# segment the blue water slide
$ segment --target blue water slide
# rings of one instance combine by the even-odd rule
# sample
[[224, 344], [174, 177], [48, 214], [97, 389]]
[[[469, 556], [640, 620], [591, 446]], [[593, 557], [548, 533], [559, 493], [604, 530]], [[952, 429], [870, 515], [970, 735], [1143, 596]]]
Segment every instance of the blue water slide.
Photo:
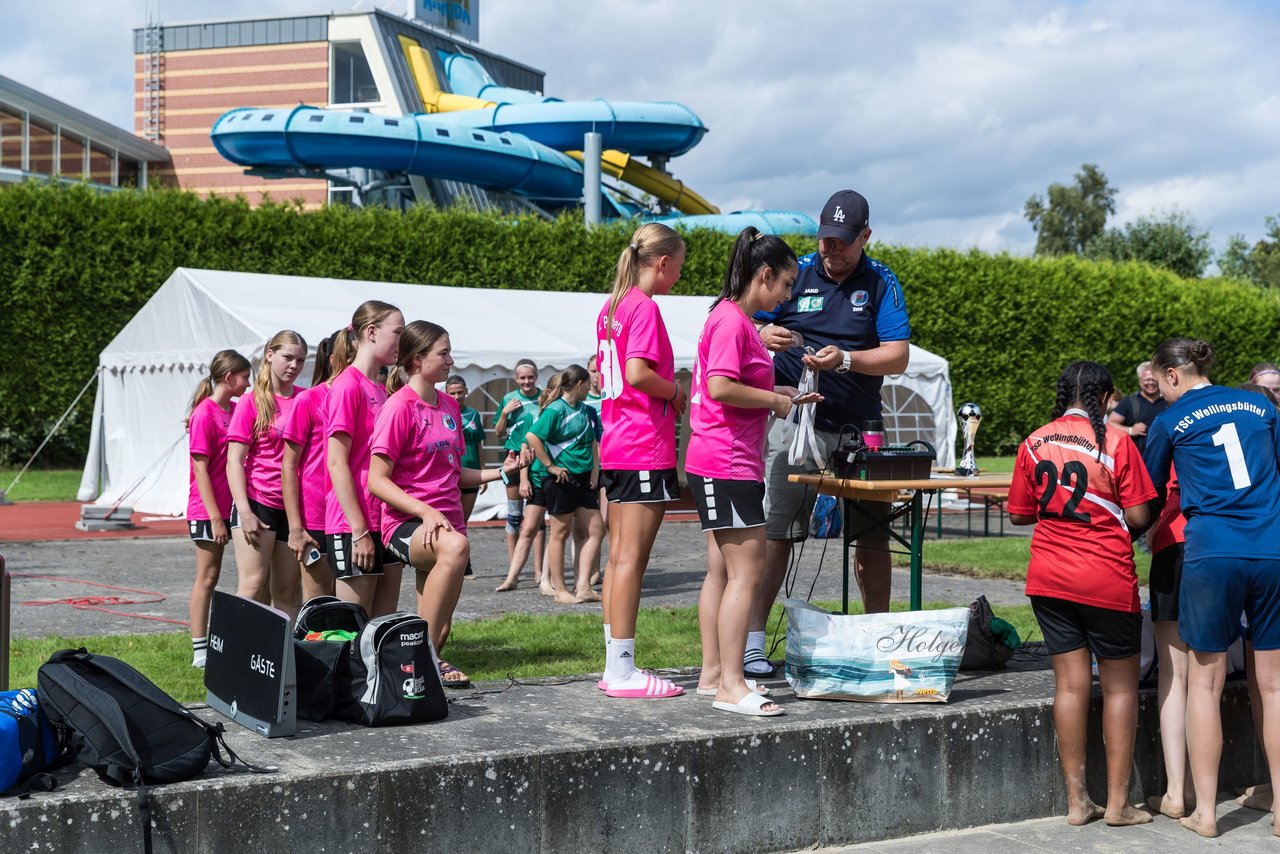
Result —
[[739, 211], [710, 215], [646, 217], [652, 221], [659, 221], [676, 228], [685, 229], [706, 228], [721, 232], [736, 233], [751, 225], [763, 233], [782, 234], [797, 234], [816, 236], [818, 225], [813, 218], [801, 212], [782, 210], [759, 210], [755, 211]]
[[235, 109], [217, 119], [210, 136], [221, 156], [241, 166], [332, 169], [359, 167], [460, 181], [513, 192], [533, 198], [571, 202], [581, 199], [583, 188], [582, 165], [560, 152], [522, 136], [440, 123], [437, 116], [418, 115], [397, 117], [301, 106], [290, 109]]
[[521, 134], [559, 151], [582, 150], [584, 133], [595, 132], [602, 134], [603, 147], [643, 155], [678, 156], [692, 149], [708, 131], [698, 116], [685, 106], [674, 102], [614, 102], [601, 99], [590, 101], [559, 101], [519, 104], [506, 103], [487, 108], [435, 114], [433, 118], [437, 122], [463, 127]]
[[499, 86], [479, 62], [474, 57], [440, 50], [439, 55], [451, 93], [503, 104], [522, 104], [556, 102], [563, 99], [546, 96], [527, 90]]

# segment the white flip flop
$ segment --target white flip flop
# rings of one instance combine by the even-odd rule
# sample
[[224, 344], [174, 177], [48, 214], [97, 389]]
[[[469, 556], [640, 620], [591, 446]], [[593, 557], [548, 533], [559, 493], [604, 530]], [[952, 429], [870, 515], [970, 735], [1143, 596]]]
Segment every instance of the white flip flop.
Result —
[[712, 703], [713, 709], [751, 716], [779, 716], [785, 713], [783, 709], [779, 708], [773, 711], [764, 711], [762, 706], [773, 701], [753, 691], [746, 694], [738, 703], [730, 703], [717, 701]]
[[[756, 680], [748, 678], [744, 680], [750, 691], [758, 693], [766, 697], [769, 693], [769, 688], [762, 686], [758, 686]], [[714, 696], [718, 693], [718, 689], [714, 688], [705, 689], [700, 687], [695, 690], [697, 694], [703, 696]]]

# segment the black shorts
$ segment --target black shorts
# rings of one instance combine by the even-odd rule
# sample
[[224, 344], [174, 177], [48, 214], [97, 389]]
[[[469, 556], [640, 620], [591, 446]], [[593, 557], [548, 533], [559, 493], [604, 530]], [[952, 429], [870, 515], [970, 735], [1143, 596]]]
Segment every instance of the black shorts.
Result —
[[1122, 659], [1140, 654], [1142, 615], [1139, 611], [1132, 613], [1078, 603], [1054, 597], [1030, 596], [1033, 610], [1045, 639], [1046, 647], [1051, 655], [1063, 654], [1086, 648], [1099, 659]]
[[599, 510], [599, 491], [590, 485], [591, 472], [578, 474], [570, 473], [567, 481], [561, 484], [553, 477], [549, 475], [544, 479], [543, 486], [546, 498], [546, 506], [549, 513], [556, 516], [574, 513], [578, 509]]
[[306, 532], [317, 545], [317, 550], [323, 555], [327, 553], [328, 538], [324, 531], [317, 529], [305, 528]]
[[356, 567], [351, 559], [352, 536], [350, 532], [328, 534], [326, 551], [329, 564], [337, 579], [344, 579], [383, 574], [383, 563], [394, 562], [386, 559], [380, 531], [370, 531], [368, 535], [374, 545], [374, 562], [372, 568], [363, 571]]
[[675, 468], [656, 470], [605, 470], [601, 472], [601, 486], [605, 489], [607, 501], [611, 503], [650, 503], [667, 502], [677, 500], [680, 494], [678, 476]]
[[746, 529], [763, 526], [765, 522], [763, 482], [712, 478], [706, 478], [687, 471], [688, 484], [698, 510], [702, 531], [710, 531], [728, 529]]
[[[188, 523], [190, 539], [194, 542], [213, 542], [212, 527], [210, 520], [193, 520], [189, 519]], [[224, 520], [224, 524], [230, 529], [230, 520]]]
[[386, 556], [405, 564], [410, 564], [410, 546], [413, 537], [423, 524], [420, 518], [405, 520], [396, 527], [384, 545]]
[[1149, 581], [1151, 617], [1153, 621], [1177, 621], [1179, 617], [1179, 593], [1181, 585], [1184, 547], [1180, 542], [1162, 550], [1152, 557]]
[[524, 500], [525, 506], [537, 506], [545, 509], [548, 505], [548, 500], [545, 488], [547, 482], [545, 478], [542, 485], [532, 484], [532, 491], [530, 497]]
[[460, 487], [460, 493], [463, 495], [478, 495], [480, 490], [479, 485], [474, 487]]
[[[278, 542], [285, 542], [289, 535], [289, 527], [287, 513], [283, 508], [270, 507], [250, 498], [249, 500], [250, 510], [266, 528], [274, 533]], [[233, 503], [230, 525], [232, 529], [241, 528], [238, 508]]]

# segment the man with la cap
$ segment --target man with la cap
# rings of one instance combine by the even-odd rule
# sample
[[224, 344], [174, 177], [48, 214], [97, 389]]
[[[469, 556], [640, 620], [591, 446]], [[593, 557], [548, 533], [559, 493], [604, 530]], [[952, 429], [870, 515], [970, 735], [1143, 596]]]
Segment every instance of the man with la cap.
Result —
[[[801, 258], [791, 298], [774, 311], [755, 315], [763, 342], [775, 353], [776, 384], [796, 387], [806, 365], [817, 371], [817, 390], [825, 397], [815, 410], [815, 436], [824, 459], [795, 467], [788, 464], [789, 441], [783, 437], [782, 422], [776, 422], [770, 431], [766, 459], [766, 567], [755, 599], [744, 666], [749, 676], [773, 672], [763, 650], [767, 617], [790, 562], [793, 543], [806, 538], [816, 491], [788, 481], [788, 475], [821, 469], [842, 438], [847, 442], [865, 422], [881, 419], [880, 387], [884, 376], [903, 372], [908, 364], [910, 330], [905, 301], [897, 276], [885, 265], [866, 256], [863, 250], [871, 235], [868, 200], [854, 190], [840, 190], [829, 199], [821, 212], [817, 252]], [[867, 613], [888, 611], [891, 582], [887, 532], [867, 529], [868, 517], [882, 519], [889, 509], [887, 504], [859, 502], [866, 512], [844, 522], [859, 534], [856, 553], [857, 579]], [[816, 352], [806, 356], [806, 345]]]

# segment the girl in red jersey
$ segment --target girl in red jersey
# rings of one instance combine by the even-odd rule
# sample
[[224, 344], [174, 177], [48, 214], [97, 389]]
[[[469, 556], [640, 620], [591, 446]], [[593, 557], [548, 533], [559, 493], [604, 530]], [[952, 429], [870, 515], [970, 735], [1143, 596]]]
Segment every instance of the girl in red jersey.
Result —
[[609, 556], [602, 590], [606, 649], [606, 667], [602, 686], [609, 697], [654, 699], [679, 696], [684, 689], [635, 667], [635, 628], [643, 575], [667, 503], [679, 496], [676, 468], [676, 419], [687, 404], [687, 393], [674, 379], [674, 360], [670, 340], [653, 296], [667, 294], [679, 279], [685, 256], [685, 243], [676, 231], [659, 223], [648, 223], [637, 229], [618, 260], [612, 291], [597, 319], [597, 351], [603, 396], [602, 413], [604, 430], [600, 463], [608, 502]]
[[[378, 415], [370, 441], [371, 458], [368, 479], [369, 491], [384, 504], [382, 532], [384, 547], [391, 556], [416, 568], [417, 613], [425, 619], [436, 654], [442, 654], [470, 555], [460, 489], [500, 479], [510, 481], [523, 463], [511, 452], [501, 469], [462, 469], [461, 464], [466, 448], [460, 407], [453, 398], [436, 387], [446, 381], [453, 363], [449, 336], [441, 326], [418, 319], [406, 325], [400, 337], [397, 365], [391, 372], [387, 387], [392, 393]], [[462, 688], [471, 684], [466, 674], [439, 658], [440, 676], [446, 687]]]
[[202, 379], [193, 396], [187, 422], [189, 439], [190, 481], [187, 515], [190, 537], [196, 546], [196, 575], [190, 596], [189, 613], [193, 651], [192, 666], [204, 668], [208, 643], [207, 629], [211, 597], [219, 579], [222, 559], [229, 534], [232, 497], [227, 481], [227, 431], [232, 417], [232, 399], [243, 394], [248, 385], [250, 362], [234, 350], [222, 350], [212, 358], [208, 375]]
[[330, 489], [326, 463], [325, 419], [334, 342], [339, 333], [335, 332], [321, 341], [317, 348], [311, 387], [300, 392], [284, 430], [285, 445], [282, 475], [282, 492], [289, 525], [289, 545], [303, 568], [302, 577], [303, 602], [321, 595], [332, 595], [334, 591], [334, 575], [326, 561], [321, 560], [328, 547], [324, 531], [326, 496]]
[[288, 545], [289, 527], [282, 494], [281, 479], [284, 446], [283, 429], [296, 400], [294, 382], [307, 357], [307, 343], [298, 333], [284, 329], [267, 342], [252, 393], [241, 396], [228, 429], [228, 481], [233, 499], [232, 526], [239, 583], [237, 595], [273, 605], [294, 618], [298, 608], [299, 563]]
[[325, 531], [328, 541], [327, 555], [336, 580], [336, 595], [345, 600], [358, 602], [372, 617], [393, 612], [397, 608], [402, 566], [398, 561], [384, 560], [381, 532], [381, 508], [368, 491], [370, 440], [377, 415], [387, 397], [385, 387], [377, 381], [380, 368], [395, 364], [405, 320], [398, 307], [372, 299], [358, 306], [348, 327], [339, 333], [334, 349], [333, 370], [325, 417], [327, 468], [332, 486], [326, 498]]
[[[1013, 525], [1035, 524], [1026, 589], [1053, 661], [1055, 677], [1054, 722], [1068, 795], [1068, 824], [1079, 825], [1101, 817], [1114, 826], [1151, 822], [1151, 815], [1131, 806], [1127, 799], [1137, 720], [1138, 665], [1141, 642], [1141, 614], [1129, 527], [1142, 529], [1150, 519], [1147, 502], [1157, 496], [1132, 439], [1104, 420], [1105, 405], [1114, 387], [1106, 368], [1092, 361], [1069, 364], [1058, 380], [1054, 419], [1020, 444], [1007, 508]], [[1092, 684], [1091, 657], [1096, 657], [1103, 696], [1103, 730], [1107, 761], [1108, 796], [1105, 810], [1090, 800], [1085, 783], [1087, 723]]]
[[795, 389], [775, 388], [773, 362], [750, 318], [758, 311], [772, 311], [789, 298], [798, 269], [796, 254], [782, 239], [748, 227], [738, 234], [720, 294], [713, 303], [698, 342], [690, 408], [691, 435], [685, 466], [704, 532], [709, 532], [708, 572], [701, 591], [698, 607], [703, 659], [698, 694], [715, 696], [714, 709], [756, 716], [782, 715], [784, 710], [765, 696], [767, 690], [744, 678], [743, 665], [752, 601], [765, 561], [764, 462], [768, 415], [785, 418], [796, 404], [820, 401], [816, 393], [797, 398]]

